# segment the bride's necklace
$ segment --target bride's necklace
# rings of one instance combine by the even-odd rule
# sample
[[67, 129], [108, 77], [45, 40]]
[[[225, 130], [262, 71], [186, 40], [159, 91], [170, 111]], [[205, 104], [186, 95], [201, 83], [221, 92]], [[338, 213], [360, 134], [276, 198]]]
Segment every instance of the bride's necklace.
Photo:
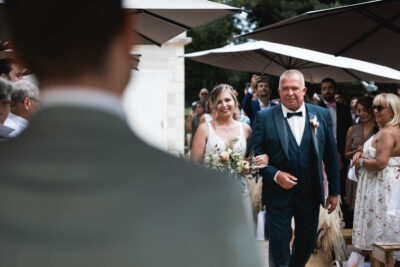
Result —
[[215, 126], [216, 131], [218, 127], [218, 130], [224, 130], [222, 131], [226, 134], [229, 133], [231, 129], [230, 130], [230, 126], [231, 125], [227, 126], [218, 125], [217, 121], [215, 120], [214, 124]]

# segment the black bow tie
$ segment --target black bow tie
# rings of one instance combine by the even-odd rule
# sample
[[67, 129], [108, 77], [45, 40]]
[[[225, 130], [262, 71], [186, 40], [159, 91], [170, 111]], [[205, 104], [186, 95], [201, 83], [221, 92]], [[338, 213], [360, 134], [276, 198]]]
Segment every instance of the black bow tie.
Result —
[[289, 112], [287, 113], [287, 117], [288, 119], [292, 117], [293, 116], [298, 116], [302, 117], [302, 111], [298, 111], [300, 112]]

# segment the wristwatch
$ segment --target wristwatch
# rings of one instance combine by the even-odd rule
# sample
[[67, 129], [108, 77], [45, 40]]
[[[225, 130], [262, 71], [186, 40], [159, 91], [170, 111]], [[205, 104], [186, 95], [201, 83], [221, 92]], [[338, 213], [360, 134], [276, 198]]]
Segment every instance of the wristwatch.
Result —
[[360, 161], [359, 167], [362, 167], [363, 165], [363, 158], [361, 158]]

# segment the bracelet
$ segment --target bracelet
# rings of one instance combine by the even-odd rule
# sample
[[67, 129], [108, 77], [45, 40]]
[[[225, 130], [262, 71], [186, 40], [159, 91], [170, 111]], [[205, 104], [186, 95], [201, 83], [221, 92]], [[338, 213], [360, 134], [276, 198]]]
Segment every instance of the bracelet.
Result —
[[361, 158], [360, 161], [359, 167], [362, 167], [363, 165], [363, 158]]

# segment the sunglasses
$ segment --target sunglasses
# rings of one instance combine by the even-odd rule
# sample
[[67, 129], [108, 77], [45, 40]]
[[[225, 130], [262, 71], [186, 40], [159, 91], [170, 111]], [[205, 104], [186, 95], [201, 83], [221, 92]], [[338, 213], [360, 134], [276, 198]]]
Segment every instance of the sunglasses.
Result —
[[386, 108], [381, 105], [374, 105], [372, 106], [373, 110], [377, 110], [377, 112], [380, 112], [384, 109]]

